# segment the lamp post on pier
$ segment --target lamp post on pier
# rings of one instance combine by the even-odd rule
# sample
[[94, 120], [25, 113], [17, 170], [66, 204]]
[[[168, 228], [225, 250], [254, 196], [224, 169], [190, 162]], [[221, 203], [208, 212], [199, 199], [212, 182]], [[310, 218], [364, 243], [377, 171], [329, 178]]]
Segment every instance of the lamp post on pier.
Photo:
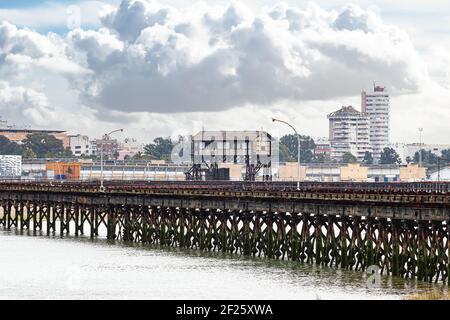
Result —
[[300, 179], [301, 159], [300, 160], [301, 153], [301, 138], [297, 131], [292, 125], [285, 121], [273, 118], [272, 121], [274, 122], [278, 122], [283, 123], [290, 127], [294, 131], [296, 136], [297, 136], [298, 146], [297, 150], [298, 154], [297, 155], [298, 159], [297, 172], [297, 190], [300, 190]]
[[419, 128], [419, 167], [423, 166], [422, 165], [422, 136], [423, 128]]
[[[100, 150], [101, 162], [101, 175], [100, 180], [101, 183], [100, 188], [100, 192], [105, 192], [104, 181], [103, 173], [103, 169], [104, 147], [104, 143], [102, 143], [101, 146]], [[124, 131], [124, 129], [119, 129], [117, 130], [112, 131], [109, 133], [105, 134], [104, 139], [106, 140], [110, 140], [110, 136], [115, 133]]]

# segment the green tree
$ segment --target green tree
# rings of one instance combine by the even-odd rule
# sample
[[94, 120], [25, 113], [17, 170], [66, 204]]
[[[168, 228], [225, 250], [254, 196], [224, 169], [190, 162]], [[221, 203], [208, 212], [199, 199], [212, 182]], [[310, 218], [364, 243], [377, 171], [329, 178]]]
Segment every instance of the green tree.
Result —
[[3, 136], [0, 136], [0, 154], [3, 155], [21, 155], [23, 150], [21, 146], [16, 143], [11, 141], [7, 138]]
[[346, 164], [353, 163], [357, 163], [357, 159], [353, 154], [349, 152], [345, 152], [342, 157], [341, 163]]
[[[315, 143], [313, 139], [308, 136], [304, 136], [300, 135], [300, 154], [301, 152], [300, 159], [302, 163], [308, 163], [312, 162], [314, 156], [313, 151], [315, 148]], [[292, 134], [283, 136], [280, 140], [280, 158], [281, 156], [282, 145], [286, 146], [289, 152], [289, 159], [296, 161], [298, 160], [298, 140], [296, 135]]]
[[28, 159], [35, 159], [37, 157], [35, 153], [29, 148], [25, 148], [23, 151], [22, 156], [23, 158]]
[[149, 144], [144, 147], [144, 150], [145, 154], [156, 160], [170, 160], [171, 158], [171, 153], [175, 145], [175, 144], [170, 137], [166, 138], [159, 137], [154, 140], [152, 144]]
[[368, 151], [366, 151], [363, 159], [363, 164], [369, 165], [373, 164], [374, 161], [372, 153]]
[[445, 162], [450, 163], [450, 149], [445, 149], [447, 150], [442, 150], [441, 155], [442, 160]]
[[396, 151], [392, 148], [390, 148], [386, 147], [387, 148], [384, 148], [382, 154], [381, 152], [380, 160], [380, 164], [390, 165], [391, 164], [401, 164], [402, 161], [400, 157]]
[[293, 162], [294, 160], [295, 159], [291, 156], [290, 151], [287, 146], [281, 143], [280, 142], [279, 149], [279, 156], [280, 162]]
[[48, 158], [64, 156], [66, 151], [63, 146], [63, 142], [51, 135], [43, 133], [35, 133], [27, 136], [27, 137], [24, 141], [24, 147], [30, 149], [35, 153], [38, 158]]
[[60, 156], [64, 158], [70, 158], [74, 157], [74, 155], [71, 149], [70, 148], [66, 148], [61, 154]]
[[421, 154], [421, 158], [422, 164], [426, 165], [428, 167], [435, 165], [437, 165], [438, 160], [438, 156], [429, 150], [427, 151], [423, 149], [415, 153], [414, 158], [414, 163], [419, 164], [420, 162], [420, 156]]

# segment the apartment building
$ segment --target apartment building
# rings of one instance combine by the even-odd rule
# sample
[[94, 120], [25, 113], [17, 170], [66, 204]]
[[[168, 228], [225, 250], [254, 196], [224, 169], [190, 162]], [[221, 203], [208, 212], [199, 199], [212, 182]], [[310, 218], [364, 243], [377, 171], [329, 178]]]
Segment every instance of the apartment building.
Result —
[[370, 126], [370, 142], [373, 152], [373, 157], [376, 163], [378, 162], [385, 147], [389, 146], [390, 136], [390, 96], [385, 87], [378, 86], [374, 85], [373, 92], [362, 91], [361, 108], [361, 113], [368, 115]]
[[358, 111], [353, 106], [344, 106], [339, 110], [328, 115], [329, 123], [329, 139], [332, 150], [331, 157], [336, 160], [341, 160], [343, 155], [348, 152], [354, 155], [359, 161], [363, 160], [366, 152], [372, 152], [369, 133], [370, 132], [369, 119], [367, 115]]
[[[111, 139], [107, 137], [105, 137], [101, 139], [96, 139], [94, 144], [91, 144], [91, 152], [94, 152], [93, 155], [100, 156], [102, 152], [103, 154], [104, 159], [112, 160], [117, 158], [118, 156], [119, 142], [115, 139]], [[95, 151], [94, 150], [95, 147]]]

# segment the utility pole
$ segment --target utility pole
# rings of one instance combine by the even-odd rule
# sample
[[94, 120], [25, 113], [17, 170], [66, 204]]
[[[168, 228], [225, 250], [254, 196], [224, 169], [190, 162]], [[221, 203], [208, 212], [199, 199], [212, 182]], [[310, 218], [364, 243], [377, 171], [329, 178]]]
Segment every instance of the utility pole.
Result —
[[419, 167], [422, 167], [422, 136], [423, 128], [419, 128]]
[[440, 165], [441, 157], [439, 157], [437, 158], [438, 162], [438, 183], [440, 183]]

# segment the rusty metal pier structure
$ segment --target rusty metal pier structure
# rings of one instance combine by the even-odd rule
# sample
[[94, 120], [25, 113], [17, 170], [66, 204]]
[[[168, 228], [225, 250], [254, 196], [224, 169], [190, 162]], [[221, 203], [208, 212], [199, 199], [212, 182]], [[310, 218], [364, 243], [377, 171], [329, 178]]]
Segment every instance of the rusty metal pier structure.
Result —
[[106, 182], [106, 192], [101, 192], [98, 183], [67, 182], [55, 185], [44, 182], [11, 182], [0, 183], [0, 227], [40, 233], [97, 237], [103, 236], [110, 240], [138, 242], [264, 257], [270, 259], [282, 259], [362, 271], [373, 265], [379, 266], [383, 274], [434, 282], [449, 283], [450, 267], [450, 183], [302, 183], [299, 191], [295, 183], [259, 182], [210, 182], [198, 181], [176, 182]]

